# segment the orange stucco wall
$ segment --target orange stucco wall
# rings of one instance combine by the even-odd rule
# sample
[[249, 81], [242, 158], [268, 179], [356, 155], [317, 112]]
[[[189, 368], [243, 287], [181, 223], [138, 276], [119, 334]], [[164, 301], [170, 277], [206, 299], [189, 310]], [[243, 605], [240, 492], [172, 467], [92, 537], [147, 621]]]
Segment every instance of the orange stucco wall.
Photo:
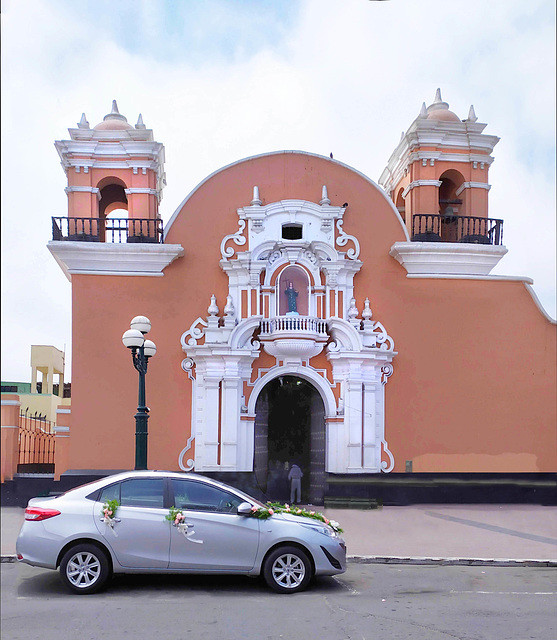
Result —
[[[210, 294], [215, 294], [222, 314], [229, 280], [219, 267], [222, 237], [238, 230], [237, 208], [248, 205], [257, 184], [263, 204], [290, 198], [319, 202], [324, 183], [333, 206], [348, 202], [343, 231], [359, 238], [363, 268], [353, 281], [359, 310], [368, 295], [375, 320], [380, 320], [395, 341], [394, 373], [386, 386], [386, 438], [395, 457], [395, 472], [404, 472], [406, 460], [414, 461], [414, 471], [557, 471], [555, 326], [542, 315], [522, 282], [457, 279], [407, 279], [405, 270], [388, 254], [393, 242], [406, 240], [403, 229], [391, 203], [377, 187], [351, 169], [328, 159], [297, 153], [279, 153], [243, 161], [213, 175], [192, 194], [166, 234], [166, 243], [182, 244], [186, 254], [164, 270], [164, 277], [73, 275], [73, 319], [72, 425], [69, 456], [71, 468], [93, 469], [133, 468], [138, 378], [120, 338], [134, 315], [148, 315], [153, 325], [149, 337], [157, 343], [157, 354], [150, 362], [147, 377], [147, 403], [149, 407], [149, 468], [178, 469], [177, 457], [190, 435], [192, 385], [180, 366], [183, 357], [179, 338], [198, 316], [206, 317]], [[328, 366], [324, 355], [312, 362], [317, 368]], [[273, 365], [268, 357], [261, 357], [263, 367]]]

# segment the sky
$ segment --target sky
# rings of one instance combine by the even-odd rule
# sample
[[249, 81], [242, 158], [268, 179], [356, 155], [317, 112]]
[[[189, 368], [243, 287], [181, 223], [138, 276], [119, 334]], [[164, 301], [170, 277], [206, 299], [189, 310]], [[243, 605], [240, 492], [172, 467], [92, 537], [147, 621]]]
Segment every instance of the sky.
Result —
[[[469, 0], [462, 2], [431, 0], [81, 0], [1, 0], [1, 36], [2, 374], [2, 381], [30, 381], [30, 345], [49, 344], [66, 351], [66, 380], [71, 379], [71, 286], [46, 247], [51, 237], [51, 216], [67, 216], [66, 180], [53, 141], [67, 138], [84, 112], [92, 128], [110, 111], [113, 98], [132, 126], [140, 113], [157, 140], [165, 144], [167, 186], [159, 209], [165, 223], [192, 189], [210, 173], [236, 160], [266, 152], [289, 149], [329, 155], [377, 181], [400, 137], [418, 115], [423, 101], [431, 105], [438, 87], [451, 110], [464, 119], [473, 103], [479, 122], [488, 123], [484, 133], [500, 136], [490, 171], [489, 217], [504, 219], [504, 243], [509, 251], [492, 273], [533, 278], [535, 293], [549, 316], [556, 318], [555, 130], [555, 9], [553, 0]], [[103, 348], [99, 326], [99, 348]]]

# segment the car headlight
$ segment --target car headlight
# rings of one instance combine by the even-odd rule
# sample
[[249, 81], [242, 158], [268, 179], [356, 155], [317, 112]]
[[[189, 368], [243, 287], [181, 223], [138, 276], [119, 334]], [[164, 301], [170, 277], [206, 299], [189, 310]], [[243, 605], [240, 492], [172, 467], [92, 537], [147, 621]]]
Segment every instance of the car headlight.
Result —
[[305, 524], [305, 523], [300, 525], [311, 530], [322, 534], [328, 537], [332, 537], [333, 538], [338, 537], [338, 534], [331, 528], [325, 525], [317, 524], [319, 525], [309, 524]]

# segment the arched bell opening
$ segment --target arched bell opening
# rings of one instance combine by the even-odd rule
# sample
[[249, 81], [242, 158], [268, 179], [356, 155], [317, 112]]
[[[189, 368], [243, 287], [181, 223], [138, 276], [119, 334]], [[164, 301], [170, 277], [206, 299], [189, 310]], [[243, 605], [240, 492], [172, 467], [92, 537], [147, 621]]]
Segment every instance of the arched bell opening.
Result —
[[439, 208], [439, 212], [441, 216], [441, 237], [443, 241], [456, 242], [458, 238], [458, 217], [463, 215], [462, 206], [464, 201], [457, 196], [457, 192], [464, 182], [464, 177], [457, 171], [452, 169], [443, 173], [439, 179], [441, 183], [438, 193]]
[[126, 184], [117, 178], [114, 177], [110, 178], [105, 178], [99, 185], [100, 192], [99, 209], [99, 223], [100, 231], [99, 238], [101, 242], [121, 242], [126, 240], [128, 231], [128, 199], [125, 192]]
[[297, 376], [285, 375], [271, 380], [262, 390], [258, 397], [256, 404], [254, 455], [254, 469], [257, 485], [270, 501], [291, 502], [289, 474], [292, 464], [296, 464], [303, 470], [301, 502], [305, 504], [323, 504], [325, 488], [325, 407], [320, 394], [310, 382]]

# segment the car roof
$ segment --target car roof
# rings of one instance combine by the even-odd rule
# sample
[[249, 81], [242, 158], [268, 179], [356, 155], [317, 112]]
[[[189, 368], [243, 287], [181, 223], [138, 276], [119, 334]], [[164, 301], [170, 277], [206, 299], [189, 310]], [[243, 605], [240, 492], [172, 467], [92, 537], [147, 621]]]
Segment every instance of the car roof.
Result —
[[243, 491], [220, 481], [192, 472], [182, 472], [158, 470], [130, 470], [106, 476], [97, 480], [67, 491], [64, 496], [76, 492], [82, 492], [86, 495], [94, 492], [113, 483], [125, 480], [145, 477], [145, 478], [161, 476], [168, 478], [184, 479], [185, 478], [194, 480], [232, 491], [238, 495], [251, 502], [260, 502]]

